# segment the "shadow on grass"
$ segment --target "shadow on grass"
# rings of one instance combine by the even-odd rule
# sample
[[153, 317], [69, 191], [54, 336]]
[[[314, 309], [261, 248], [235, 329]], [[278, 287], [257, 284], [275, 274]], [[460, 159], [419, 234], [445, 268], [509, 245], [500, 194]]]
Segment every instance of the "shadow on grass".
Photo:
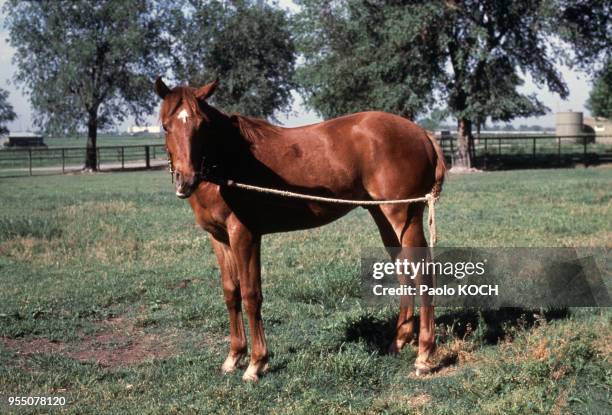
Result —
[[[448, 338], [469, 339], [483, 345], [493, 345], [505, 339], [517, 331], [529, 329], [535, 325], [537, 321], [548, 321], [567, 318], [569, 314], [568, 309], [560, 309], [540, 310], [517, 308], [502, 308], [495, 310], [461, 309], [451, 310], [444, 310], [442, 315], [436, 318], [436, 332], [440, 342], [444, 342]], [[385, 318], [378, 318], [368, 313], [355, 320], [347, 322], [345, 329], [345, 342], [364, 342], [372, 351], [382, 355], [388, 354], [387, 350], [395, 334], [396, 316]], [[415, 325], [415, 332], [418, 340], [418, 315]], [[454, 362], [445, 362], [450, 366]]]

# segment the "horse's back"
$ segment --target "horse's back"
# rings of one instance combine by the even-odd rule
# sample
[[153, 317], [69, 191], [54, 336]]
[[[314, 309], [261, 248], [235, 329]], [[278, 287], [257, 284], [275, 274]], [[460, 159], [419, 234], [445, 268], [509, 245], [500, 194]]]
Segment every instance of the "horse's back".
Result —
[[300, 143], [311, 144], [306, 151], [312, 155], [308, 159], [313, 160], [319, 171], [328, 171], [332, 177], [340, 178], [347, 183], [359, 181], [370, 197], [379, 199], [407, 197], [420, 192], [427, 192], [433, 183], [436, 166], [436, 153], [426, 130], [411, 121], [393, 114], [377, 111], [368, 111], [340, 117], [309, 126], [293, 129], [293, 133]]

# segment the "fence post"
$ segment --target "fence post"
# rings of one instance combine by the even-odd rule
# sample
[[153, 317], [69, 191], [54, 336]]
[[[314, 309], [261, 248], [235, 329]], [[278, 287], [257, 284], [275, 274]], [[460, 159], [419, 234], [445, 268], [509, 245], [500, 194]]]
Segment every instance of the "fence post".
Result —
[[498, 156], [501, 156], [501, 136], [498, 136]]
[[121, 168], [123, 171], [124, 167], [124, 149], [126, 148], [122, 146], [121, 149]]
[[484, 166], [486, 169], [488, 157], [488, 138], [485, 134], [484, 139]]
[[98, 146], [96, 149], [96, 156], [97, 166], [97, 170], [100, 171], [100, 149]]
[[585, 136], [582, 137], [583, 141], [584, 149], [584, 154], [583, 156], [584, 160], [584, 164], [586, 168], [587, 164], [587, 137]]
[[32, 149], [30, 148], [28, 148], [29, 162], [29, 175], [31, 176], [33, 175], [32, 170]]
[[534, 135], [533, 140], [533, 159], [535, 163], [536, 157], [536, 138]]
[[61, 152], [62, 156], [62, 174], [65, 174], [65, 150], [63, 147]]
[[559, 166], [561, 166], [561, 160], [562, 162], [561, 153], [561, 137], [559, 136], [557, 136], [558, 146], [558, 158]]
[[145, 153], [146, 169], [150, 169], [150, 149], [149, 145], [146, 145], [145, 148]]

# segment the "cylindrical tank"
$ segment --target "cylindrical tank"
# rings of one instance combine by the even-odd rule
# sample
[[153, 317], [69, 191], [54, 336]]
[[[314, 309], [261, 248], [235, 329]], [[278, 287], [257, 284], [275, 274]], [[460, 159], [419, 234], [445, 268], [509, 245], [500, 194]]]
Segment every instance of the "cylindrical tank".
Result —
[[594, 135], [584, 130], [583, 119], [583, 112], [571, 112], [560, 112], [556, 113], [556, 135], [560, 137], [567, 136], [570, 138], [574, 138], [576, 143], [582, 144], [586, 141], [588, 143], [594, 142]]
[[583, 132], [583, 112], [557, 112], [556, 115], [556, 136], [572, 136], [581, 135]]

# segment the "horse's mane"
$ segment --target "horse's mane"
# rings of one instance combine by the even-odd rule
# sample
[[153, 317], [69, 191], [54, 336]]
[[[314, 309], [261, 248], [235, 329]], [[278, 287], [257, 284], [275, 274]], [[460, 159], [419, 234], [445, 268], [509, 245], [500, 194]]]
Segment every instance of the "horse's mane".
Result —
[[174, 88], [171, 95], [167, 99], [166, 105], [163, 106], [160, 116], [162, 120], [171, 116], [182, 103], [186, 103], [193, 113], [206, 113], [209, 117], [216, 113], [221, 116], [234, 122], [243, 138], [251, 142], [255, 142], [276, 135], [280, 133], [281, 127], [275, 126], [264, 120], [237, 114], [227, 114], [213, 107], [207, 106], [208, 110], [203, 111], [194, 93], [194, 88], [184, 86]]
[[276, 126], [262, 119], [254, 118], [232, 113], [232, 119], [236, 120], [236, 123], [241, 134], [245, 139], [251, 142], [254, 142], [274, 136], [278, 135], [280, 133], [281, 127]]

